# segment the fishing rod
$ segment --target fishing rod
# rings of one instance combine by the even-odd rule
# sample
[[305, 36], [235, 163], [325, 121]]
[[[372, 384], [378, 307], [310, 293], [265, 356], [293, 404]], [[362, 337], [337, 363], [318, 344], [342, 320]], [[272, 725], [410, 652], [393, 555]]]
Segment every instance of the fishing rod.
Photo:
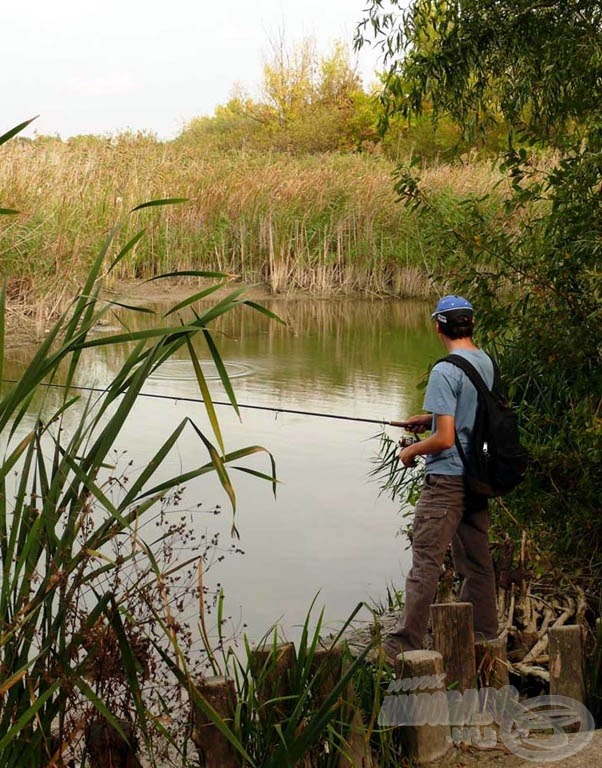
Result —
[[[356, 417], [338, 414], [318, 412], [296, 409], [282, 408], [274, 406], [264, 406], [253, 404], [236, 403], [236, 406], [229, 401], [210, 400], [213, 405], [235, 407], [254, 410], [269, 411], [277, 415], [281, 413], [359, 422], [370, 423], [403, 428], [409, 426], [409, 422], [401, 421], [388, 421], [384, 419], [377, 419], [362, 417]], [[203, 403], [204, 399], [191, 397], [140, 392], [138, 396], [148, 398], [195, 403]], [[68, 389], [96, 393], [103, 393], [104, 389], [96, 387], [70, 385]], [[41, 383], [46, 387], [51, 388], [66, 389], [65, 385], [53, 383]], [[13, 379], [0, 379], [4, 383], [18, 383]]]

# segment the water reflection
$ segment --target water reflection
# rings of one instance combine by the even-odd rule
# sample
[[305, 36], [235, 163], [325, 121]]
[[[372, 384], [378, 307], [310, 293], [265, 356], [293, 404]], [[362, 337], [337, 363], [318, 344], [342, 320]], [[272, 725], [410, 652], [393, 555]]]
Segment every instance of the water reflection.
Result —
[[[345, 618], [359, 600], [382, 597], [389, 582], [401, 583], [409, 561], [404, 542], [395, 536], [400, 524], [397, 506], [378, 496], [378, 488], [367, 479], [377, 445], [372, 438], [381, 428], [377, 425], [277, 412], [284, 408], [383, 420], [397, 419], [419, 409], [422, 397], [418, 387], [427, 365], [442, 354], [428, 320], [428, 307], [410, 302], [271, 300], [263, 303], [287, 322], [282, 325], [244, 307], [220, 319], [212, 328], [240, 402], [265, 407], [266, 411], [242, 410], [242, 424], [230, 407], [218, 409], [227, 450], [260, 443], [275, 455], [280, 483], [277, 501], [273, 500], [269, 484], [243, 474], [233, 476], [238, 498], [237, 522], [245, 555], [225, 559], [207, 577], [224, 586], [229, 614], [247, 623], [250, 636], [257, 638], [278, 619], [293, 639], [314, 595], [320, 591], [319, 604], [326, 606], [326, 617], [334, 623]], [[198, 389], [184, 353], [154, 374], [121, 436], [120, 446], [137, 466], [143, 466], [185, 415], [209, 433], [209, 426], [201, 404], [177, 399], [198, 397]], [[124, 348], [98, 348], [88, 358], [77, 383], [82, 386], [103, 386], [116, 372], [128, 350]], [[216, 479], [211, 478], [190, 482], [184, 506], [193, 510], [200, 501], [205, 509], [228, 504]], [[185, 436], [167, 466], [176, 472], [199, 460], [199, 442]], [[153, 321], [145, 315], [130, 316], [119, 312], [110, 322], [139, 327]], [[15, 378], [28, 355], [21, 349], [5, 368], [5, 377]], [[34, 413], [59, 401], [52, 389], [39, 395], [31, 407]], [[209, 521], [219, 531], [226, 546], [231, 522], [226, 513]], [[190, 510], [190, 520], [197, 533], [208, 533], [206, 516]], [[213, 397], [224, 400], [213, 367], [205, 365]], [[250, 465], [263, 472], [269, 469], [264, 457], [258, 455]], [[210, 358], [201, 338], [196, 349], [203, 360]]]

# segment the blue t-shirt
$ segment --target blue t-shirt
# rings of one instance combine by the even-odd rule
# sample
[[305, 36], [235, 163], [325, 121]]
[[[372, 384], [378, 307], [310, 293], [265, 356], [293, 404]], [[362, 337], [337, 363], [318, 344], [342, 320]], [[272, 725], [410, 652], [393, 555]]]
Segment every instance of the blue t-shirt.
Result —
[[[463, 448], [467, 454], [470, 448], [470, 439], [476, 413], [477, 399], [477, 391], [472, 383], [461, 369], [449, 362], [440, 362], [434, 366], [429, 377], [423, 406], [425, 410], [433, 414], [432, 432], [436, 431], [436, 415], [450, 415], [455, 417], [455, 428]], [[455, 445], [436, 454], [430, 454], [425, 457], [426, 471], [437, 474], [450, 475], [464, 475], [464, 466]], [[494, 373], [493, 364], [490, 357], [481, 350], [462, 350], [452, 352], [466, 358], [478, 371], [489, 388], [493, 386]]]

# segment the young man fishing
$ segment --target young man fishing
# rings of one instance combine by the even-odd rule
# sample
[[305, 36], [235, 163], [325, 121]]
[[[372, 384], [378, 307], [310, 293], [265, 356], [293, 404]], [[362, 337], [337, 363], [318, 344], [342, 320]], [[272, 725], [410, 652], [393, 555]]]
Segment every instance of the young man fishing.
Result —
[[[474, 629], [477, 637], [488, 639], [496, 637], [498, 624], [494, 570], [489, 548], [487, 499], [467, 491], [464, 481], [464, 466], [455, 444], [456, 431], [466, 453], [469, 449], [477, 402], [477, 392], [465, 373], [452, 363], [440, 361], [434, 366], [429, 377], [423, 407], [428, 413], [412, 416], [405, 422], [409, 431], [420, 434], [430, 429], [431, 435], [404, 448], [399, 455], [404, 466], [411, 466], [417, 456], [425, 456], [425, 481], [415, 512], [412, 543], [412, 566], [406, 580], [404, 609], [394, 629], [383, 639], [382, 650], [387, 661], [392, 664], [399, 653], [422, 648], [429, 615], [429, 607], [434, 600], [441, 568], [447, 548], [451, 542], [455, 568], [464, 579], [459, 599], [473, 604]], [[493, 384], [494, 372], [492, 360], [473, 343], [473, 307], [464, 297], [446, 296], [440, 300], [432, 316], [438, 336], [447, 352], [463, 356], [476, 368], [490, 389]]]

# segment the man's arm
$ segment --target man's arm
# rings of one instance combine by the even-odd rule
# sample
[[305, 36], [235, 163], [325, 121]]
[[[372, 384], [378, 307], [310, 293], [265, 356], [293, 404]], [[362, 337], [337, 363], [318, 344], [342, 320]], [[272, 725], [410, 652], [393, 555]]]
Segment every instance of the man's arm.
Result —
[[423, 440], [416, 442], [405, 448], [398, 455], [405, 467], [412, 464], [415, 457], [419, 455], [435, 454], [452, 447], [455, 442], [455, 418], [451, 415], [442, 415], [438, 414], [436, 419], [437, 429], [431, 436]]

